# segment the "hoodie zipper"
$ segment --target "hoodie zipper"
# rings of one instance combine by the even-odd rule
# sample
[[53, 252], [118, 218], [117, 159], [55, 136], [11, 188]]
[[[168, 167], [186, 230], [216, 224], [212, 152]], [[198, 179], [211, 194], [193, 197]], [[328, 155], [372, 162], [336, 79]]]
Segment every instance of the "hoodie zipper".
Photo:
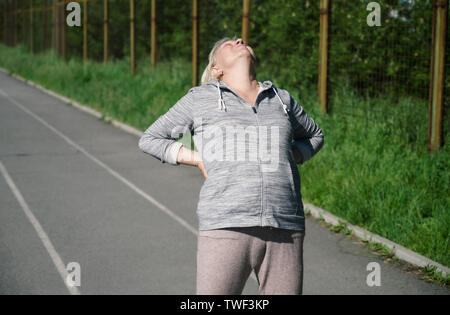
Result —
[[[260, 158], [258, 153], [258, 162], [260, 171], [261, 185], [261, 202], [260, 221], [260, 226], [263, 226], [262, 217], [263, 217], [264, 207], [264, 182], [263, 178], [261, 162]], [[256, 105], [259, 97], [262, 92], [264, 92], [264, 90], [259, 93], [258, 94], [255, 100], [254, 106], [251, 107], [255, 115], [256, 120], [258, 128], [258, 134], [259, 132], [260, 125], [258, 115], [256, 108]], [[259, 136], [258, 139], [258, 150], [260, 145], [259, 140]]]
[[[258, 162], [260, 171], [261, 185], [261, 203], [260, 222], [260, 226], [264, 225], [263, 224], [262, 219], [264, 210], [263, 206], [264, 200], [264, 184], [262, 172], [262, 168], [260, 158], [258, 153]], [[257, 112], [255, 107], [253, 107], [253, 109], [256, 119], [258, 127], [258, 134], [259, 132], [259, 126], [260, 126], [258, 117]], [[259, 138], [258, 136], [258, 150], [259, 148]], [[256, 102], [255, 100], [255, 104], [256, 106]]]
[[[229, 89], [234, 94], [246, 104], [250, 107], [255, 115], [256, 120], [258, 128], [258, 133], [260, 125], [256, 108], [256, 105], [260, 96], [265, 90], [265, 89], [260, 92], [257, 96], [255, 100], [254, 106], [252, 106], [244, 99], [240, 96], [234, 91], [230, 88], [226, 86], [225, 88]], [[263, 216], [264, 208], [263, 210], [264, 194], [264, 183], [263, 179], [261, 161], [259, 155], [258, 158], [258, 163], [260, 171], [261, 185], [261, 201], [260, 222], [260, 226], [263, 226], [262, 218]], [[259, 137], [258, 140], [259, 142]]]

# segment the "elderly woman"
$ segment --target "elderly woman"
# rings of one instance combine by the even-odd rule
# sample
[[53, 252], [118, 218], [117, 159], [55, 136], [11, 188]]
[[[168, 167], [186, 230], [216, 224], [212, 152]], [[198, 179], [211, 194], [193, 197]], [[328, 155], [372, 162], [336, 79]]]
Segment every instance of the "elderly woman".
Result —
[[[258, 281], [260, 294], [302, 294], [303, 274], [303, 244], [305, 229], [305, 222], [297, 164], [302, 165], [321, 149], [325, 140], [322, 130], [287, 91], [276, 87], [268, 80], [261, 82], [256, 80], [255, 66], [256, 58], [252, 48], [240, 39], [226, 37], [216, 42], [209, 55], [209, 63], [202, 76], [202, 85], [193, 87], [174, 105], [147, 129], [139, 142], [140, 149], [164, 163], [175, 165], [184, 164], [198, 167], [206, 179], [201, 187], [197, 209], [199, 227], [197, 249], [197, 267], [196, 294], [241, 294], [247, 280], [253, 270]], [[176, 140], [189, 129], [197, 151], [191, 151]]]

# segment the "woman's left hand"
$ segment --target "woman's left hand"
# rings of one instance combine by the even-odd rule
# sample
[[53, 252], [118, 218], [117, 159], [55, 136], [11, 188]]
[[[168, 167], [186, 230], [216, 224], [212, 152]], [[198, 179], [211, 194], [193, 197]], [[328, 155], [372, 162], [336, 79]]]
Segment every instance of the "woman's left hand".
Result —
[[294, 157], [296, 161], [297, 164], [302, 163], [303, 159], [303, 158], [300, 151], [296, 148], [294, 147], [293, 149]]

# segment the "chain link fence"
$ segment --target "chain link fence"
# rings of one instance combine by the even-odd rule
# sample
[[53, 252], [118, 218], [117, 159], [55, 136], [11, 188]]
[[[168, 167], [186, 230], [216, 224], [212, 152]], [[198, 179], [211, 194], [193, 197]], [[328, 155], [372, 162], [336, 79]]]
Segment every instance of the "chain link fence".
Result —
[[[381, 13], [380, 26], [369, 26], [367, 22], [369, 0], [346, 1], [335, 0], [330, 2], [329, 14], [328, 79], [328, 109], [331, 114], [341, 115], [344, 122], [346, 117], [359, 117], [364, 123], [363, 133], [375, 124], [381, 124], [388, 134], [399, 133], [409, 145], [426, 145], [427, 139], [433, 7], [434, 0], [383, 0], [375, 1], [380, 7]], [[253, 47], [258, 59], [259, 80], [270, 79], [290, 89], [294, 88], [300, 92], [299, 99], [317, 89], [319, 50], [319, 0], [289, 0], [271, 1], [251, 0], [249, 44]], [[14, 43], [24, 43], [29, 49], [33, 35], [33, 51], [40, 52], [51, 48], [54, 25], [52, 0], [3, 0], [1, 4], [1, 24], [4, 29], [4, 42], [13, 47]], [[192, 57], [192, 1], [166, 1], [158, 0], [156, 5], [157, 56], [159, 61], [169, 61], [179, 58], [189, 62]], [[198, 73], [200, 77], [207, 62], [209, 52], [214, 42], [223, 37], [241, 36], [242, 1], [198, 0]], [[109, 36], [109, 59], [130, 58], [130, 2], [126, 0], [109, 0], [108, 32]], [[89, 60], [103, 61], [104, 28], [104, 0], [79, 1], [83, 15], [84, 3], [87, 3], [87, 50]], [[135, 1], [136, 59], [150, 58], [150, 29], [151, 1]], [[65, 27], [66, 59], [83, 57], [83, 27]], [[450, 58], [446, 58], [443, 121], [443, 137], [448, 139], [449, 131], [450, 79]], [[32, 21], [28, 10], [32, 5], [34, 9]], [[448, 39], [446, 45], [446, 55], [450, 52]], [[33, 23], [33, 31], [31, 36], [29, 23]], [[65, 10], [59, 23], [64, 23]], [[5, 22], [5, 2], [8, 16]]]

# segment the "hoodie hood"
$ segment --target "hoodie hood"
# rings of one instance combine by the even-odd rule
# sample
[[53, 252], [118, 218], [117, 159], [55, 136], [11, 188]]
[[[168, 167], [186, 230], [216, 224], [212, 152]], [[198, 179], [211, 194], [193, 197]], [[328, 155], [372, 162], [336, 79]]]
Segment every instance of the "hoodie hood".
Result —
[[[226, 111], [227, 109], [226, 105], [222, 97], [222, 89], [227, 89], [234, 93], [236, 96], [240, 96], [223, 81], [219, 80], [216, 78], [212, 78], [211, 80], [204, 84], [207, 85], [211, 85], [216, 87], [217, 88], [218, 96], [218, 106], [219, 110], [223, 110]], [[260, 85], [261, 93], [265, 91], [266, 90], [273, 89], [281, 104], [286, 115], [288, 114], [287, 106], [283, 103], [276, 90], [274, 84], [269, 80], [267, 80], [262, 82], [258, 81], [259, 85]]]

